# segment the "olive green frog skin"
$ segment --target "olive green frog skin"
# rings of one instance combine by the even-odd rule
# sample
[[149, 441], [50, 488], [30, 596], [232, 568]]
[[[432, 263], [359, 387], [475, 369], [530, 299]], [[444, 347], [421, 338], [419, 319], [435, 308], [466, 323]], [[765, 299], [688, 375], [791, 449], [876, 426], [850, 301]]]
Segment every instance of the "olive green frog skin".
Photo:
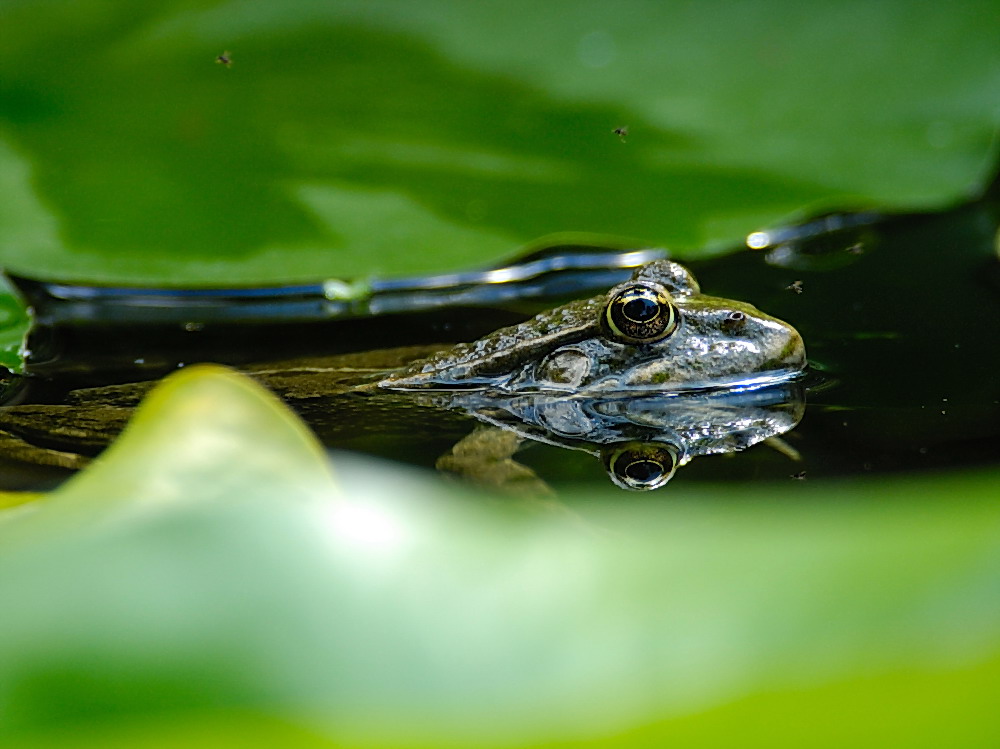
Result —
[[497, 331], [473, 343], [461, 344], [389, 374], [378, 383], [379, 387], [396, 390], [419, 388], [445, 389], [466, 388], [490, 389], [506, 392], [626, 392], [728, 388], [782, 381], [804, 370], [806, 360], [803, 340], [794, 328], [747, 303], [703, 295], [691, 273], [679, 263], [660, 259], [638, 269], [630, 280], [597, 297], [573, 302], [546, 312], [526, 322]]

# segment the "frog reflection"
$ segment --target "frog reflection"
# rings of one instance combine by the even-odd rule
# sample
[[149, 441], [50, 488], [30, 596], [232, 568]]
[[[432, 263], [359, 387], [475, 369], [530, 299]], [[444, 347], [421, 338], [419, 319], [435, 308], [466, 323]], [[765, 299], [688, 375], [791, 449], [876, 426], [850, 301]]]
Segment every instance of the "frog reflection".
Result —
[[[783, 452], [790, 451], [777, 438], [795, 428], [803, 416], [805, 405], [804, 388], [794, 381], [753, 388], [671, 393], [649, 393], [626, 396], [561, 396], [538, 393], [505, 397], [477, 392], [428, 394], [419, 399], [427, 405], [462, 411], [494, 429], [515, 434], [521, 440], [538, 442], [589, 453], [600, 459], [612, 482], [621, 488], [640, 491], [660, 488], [672, 479], [676, 470], [698, 456], [733, 454], [765, 441]], [[468, 451], [462, 465], [452, 458], [445, 463], [448, 469], [475, 477], [478, 457]], [[488, 458], [511, 457], [519, 444], [508, 440], [505, 457], [492, 452]], [[473, 436], [482, 445], [483, 435]]]
[[[710, 400], [682, 400], [701, 414], [695, 419], [677, 406], [668, 417], [654, 401], [669, 395], [708, 393], [731, 394], [791, 379], [805, 367], [804, 344], [795, 329], [745, 303], [703, 295], [691, 273], [678, 263], [659, 259], [636, 270], [631, 279], [598, 296], [557, 307], [519, 325], [500, 329], [474, 342], [434, 348], [385, 349], [355, 354], [263, 364], [244, 368], [301, 413], [324, 440], [347, 429], [389, 430], [415, 407], [453, 413], [461, 411], [482, 420], [479, 409], [460, 405], [461, 396], [506, 397], [547, 396], [531, 408], [544, 416], [539, 422], [516, 397], [502, 406], [524, 437], [557, 443], [566, 436], [565, 426], [585, 414], [586, 430], [597, 445], [638, 441], [674, 444], [678, 465], [707, 449], [706, 436], [695, 439], [674, 424], [693, 418], [705, 433], [741, 433], [735, 421], [707, 416]], [[95, 453], [115, 437], [152, 383], [145, 382], [72, 390], [62, 402], [0, 408], [0, 424], [8, 457], [35, 463], [79, 467], [78, 454]], [[640, 472], [656, 473], [652, 459], [625, 460], [620, 454], [606, 463], [641, 484]], [[437, 393], [452, 394], [451, 404], [428, 406], [425, 397]], [[408, 433], [414, 441], [422, 438], [420, 431]]]

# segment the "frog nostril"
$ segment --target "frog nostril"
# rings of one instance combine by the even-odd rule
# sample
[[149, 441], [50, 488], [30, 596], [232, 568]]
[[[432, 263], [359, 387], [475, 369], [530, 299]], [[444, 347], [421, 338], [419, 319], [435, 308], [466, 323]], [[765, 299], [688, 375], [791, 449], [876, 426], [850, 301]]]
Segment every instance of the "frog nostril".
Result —
[[743, 311], [731, 311], [723, 321], [722, 326], [725, 331], [732, 333], [741, 330], [744, 326], [748, 317]]

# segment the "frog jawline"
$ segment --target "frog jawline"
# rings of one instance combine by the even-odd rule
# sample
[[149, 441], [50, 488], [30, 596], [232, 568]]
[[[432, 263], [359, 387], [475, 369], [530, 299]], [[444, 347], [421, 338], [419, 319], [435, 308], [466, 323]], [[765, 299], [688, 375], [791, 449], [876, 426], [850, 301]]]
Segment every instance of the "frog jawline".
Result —
[[685, 382], [637, 384], [620, 385], [620, 377], [611, 375], [586, 385], [575, 387], [535, 382], [508, 388], [509, 378], [472, 377], [449, 382], [441, 380], [416, 382], [382, 380], [377, 387], [400, 392], [413, 391], [489, 391], [505, 394], [530, 393], [546, 393], [581, 396], [613, 394], [617, 396], [648, 394], [652, 392], [669, 393], [680, 393], [723, 391], [737, 392], [754, 390], [792, 381], [805, 375], [803, 369], [785, 368], [761, 372], [737, 374], [727, 378], [715, 378], [711, 380], [694, 380]]
[[790, 367], [757, 372], [741, 373], [726, 377], [717, 377], [707, 380], [694, 380], [669, 383], [627, 384], [622, 385], [619, 378], [612, 375], [579, 389], [580, 392], [604, 393], [611, 392], [623, 394], [627, 393], [646, 394], [653, 392], [685, 394], [695, 392], [729, 391], [736, 392], [755, 390], [797, 380], [804, 375], [803, 369]]

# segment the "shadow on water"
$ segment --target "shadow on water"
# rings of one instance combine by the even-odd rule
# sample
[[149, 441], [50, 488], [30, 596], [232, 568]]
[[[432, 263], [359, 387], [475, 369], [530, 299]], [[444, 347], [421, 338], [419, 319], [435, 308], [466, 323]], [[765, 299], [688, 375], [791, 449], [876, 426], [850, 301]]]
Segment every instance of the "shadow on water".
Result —
[[[289, 372], [268, 366], [260, 377], [273, 388], [279, 379], [291, 402], [330, 447], [357, 450], [463, 474], [468, 469], [457, 457], [472, 434], [502, 481], [529, 469], [553, 486], [605, 478], [631, 488], [661, 487], [683, 464], [683, 481], [814, 480], [826, 477], [936, 469], [997, 461], [1000, 454], [1000, 276], [996, 251], [999, 210], [994, 199], [940, 213], [876, 217], [852, 225], [842, 216], [823, 220], [821, 233], [803, 239], [774, 237], [767, 248], [689, 264], [706, 293], [750, 302], [797, 327], [805, 341], [814, 373], [797, 384], [751, 389], [731, 398], [696, 393], [682, 398], [657, 396], [554, 399], [534, 396], [490, 400], [471, 392], [410, 398], [315, 390], [289, 381]], [[79, 413], [82, 404], [132, 408], [148, 386], [109, 385], [86, 403], [70, 391], [75, 387], [156, 377], [183, 361], [212, 360], [247, 365], [265, 338], [287, 357], [363, 351], [374, 338], [385, 345], [421, 345], [473, 339], [562, 300], [515, 297], [493, 303], [308, 323], [161, 325], [155, 328], [65, 321], [33, 330], [29, 368], [41, 377], [15, 396], [23, 405], [5, 411], [4, 429], [12, 428], [11, 414], [25, 412], [30, 433], [31, 406], [67, 402]], [[121, 424], [114, 423], [87, 445], [68, 446], [51, 437], [35, 440], [42, 446], [94, 454]], [[488, 443], [479, 438], [490, 425], [519, 439]], [[47, 303], [35, 299], [44, 321]]]

